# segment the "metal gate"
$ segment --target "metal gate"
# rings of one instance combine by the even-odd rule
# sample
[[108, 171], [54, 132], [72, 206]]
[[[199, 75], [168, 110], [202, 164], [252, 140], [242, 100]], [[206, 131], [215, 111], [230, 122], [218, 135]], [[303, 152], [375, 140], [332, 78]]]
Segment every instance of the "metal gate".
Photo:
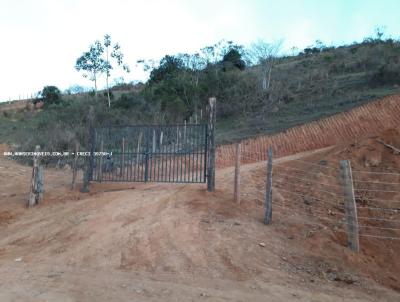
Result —
[[207, 124], [181, 124], [162, 126], [158, 125], [150, 126], [118, 126], [99, 128], [95, 129], [91, 154], [91, 171], [90, 179], [96, 181], [146, 182], [206, 183], [208, 141]]

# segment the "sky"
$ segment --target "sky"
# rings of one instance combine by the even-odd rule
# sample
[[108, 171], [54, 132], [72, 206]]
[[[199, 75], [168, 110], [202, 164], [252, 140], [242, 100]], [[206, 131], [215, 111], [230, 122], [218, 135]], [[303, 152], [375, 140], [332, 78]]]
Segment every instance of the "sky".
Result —
[[[123, 75], [125, 82], [146, 80], [146, 75], [140, 66], [135, 66], [138, 59], [159, 59], [167, 54], [186, 53], [193, 53], [206, 46], [214, 44], [223, 39], [246, 45], [260, 39], [271, 42], [283, 39], [283, 51], [287, 52], [293, 47], [301, 49], [314, 44], [317, 39], [328, 45], [348, 44], [374, 35], [374, 29], [378, 26], [384, 28], [387, 37], [400, 38], [399, 0], [296, 0], [283, 0], [275, 1], [263, 0], [168, 0], [162, 1], [147, 0], [0, 0], [0, 102], [29, 97], [42, 89], [45, 85], [54, 85], [64, 90], [73, 85], [90, 87], [94, 84], [74, 69], [76, 59], [96, 40], [101, 40], [105, 34], [111, 35], [113, 42], [119, 42], [125, 60], [132, 72], [125, 74], [120, 71], [113, 71], [111, 78], [117, 78]], [[102, 77], [99, 81], [99, 87], [104, 87], [106, 78]]]

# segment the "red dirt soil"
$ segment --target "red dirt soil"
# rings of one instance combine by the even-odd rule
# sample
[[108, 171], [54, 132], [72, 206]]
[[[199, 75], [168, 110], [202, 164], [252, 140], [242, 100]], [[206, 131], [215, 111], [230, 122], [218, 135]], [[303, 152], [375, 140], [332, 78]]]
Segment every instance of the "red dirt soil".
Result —
[[[246, 139], [242, 140], [242, 162], [250, 163], [262, 160], [266, 160], [267, 148], [272, 145], [275, 157], [280, 157], [340, 144], [350, 143], [362, 137], [367, 137], [378, 134], [385, 129], [395, 128], [400, 125], [400, 95], [391, 95], [355, 108], [351, 110], [286, 130], [277, 134]], [[221, 168], [234, 165], [235, 157], [235, 144], [218, 146], [216, 151], [217, 155], [216, 165]]]
[[[45, 195], [43, 203], [31, 209], [25, 208], [29, 185], [31, 169], [0, 157], [0, 301], [287, 301], [400, 301], [400, 241], [360, 237], [361, 252], [356, 255], [346, 247], [346, 237], [341, 224], [342, 204], [324, 190], [339, 194], [338, 160], [349, 159], [355, 171], [400, 172], [400, 156], [376, 141], [378, 137], [319, 151], [279, 159], [274, 162], [273, 224], [267, 226], [262, 223], [265, 182], [265, 162], [243, 165], [241, 173], [242, 187], [241, 204], [233, 203], [232, 189], [233, 168], [217, 170], [217, 191], [209, 194], [204, 185], [93, 183], [89, 195], [70, 190], [71, 171], [45, 169]], [[355, 180], [399, 183], [400, 177], [376, 174], [357, 176], [355, 172]], [[390, 130], [379, 137], [386, 143], [399, 147], [400, 136], [398, 130]], [[400, 200], [400, 193], [385, 193], [378, 198], [391, 201]], [[357, 193], [357, 205], [376, 205], [371, 201]], [[394, 212], [384, 218], [400, 220], [400, 212]], [[400, 236], [396, 231], [378, 233], [378, 235]], [[298, 193], [297, 198], [284, 190]], [[360, 216], [374, 215], [364, 211]], [[297, 180], [292, 177], [307, 178], [307, 180]]]
[[[305, 225], [310, 224], [311, 231], [308, 241], [310, 249], [303, 258], [309, 260], [309, 256], [315, 257], [315, 262], [340, 255], [344, 258], [337, 265], [343, 269], [350, 269], [377, 281], [400, 292], [400, 257], [398, 253], [400, 246], [400, 155], [382, 144], [382, 142], [400, 149], [400, 131], [395, 129], [389, 129], [379, 136], [363, 139], [350, 145], [342, 145], [308, 156], [302, 157], [300, 161], [293, 160], [282, 165], [277, 161], [274, 171], [275, 192], [273, 196], [273, 201], [278, 212], [282, 213], [283, 224], [282, 229], [288, 228], [288, 234], [295, 237], [304, 227], [299, 228], [298, 224], [291, 228], [287, 224], [292, 217], [297, 224], [303, 218]], [[360, 241], [361, 251], [358, 255], [338, 250], [339, 246], [345, 246], [346, 242], [343, 201], [339, 199], [342, 193], [340, 180], [339, 161], [344, 159], [350, 160], [353, 171], [353, 180], [355, 188], [356, 202], [358, 207], [359, 225], [365, 225], [360, 230]], [[251, 192], [255, 184], [262, 182], [265, 178], [265, 169], [255, 170], [252, 178], [243, 184], [250, 197], [262, 201], [262, 196], [255, 196]], [[397, 240], [382, 239], [368, 236], [395, 238]], [[377, 211], [377, 208], [393, 209], [389, 211]], [[294, 213], [301, 216], [288, 217]], [[326, 233], [321, 236], [316, 236], [320, 232]], [[282, 191], [278, 188], [289, 191]]]

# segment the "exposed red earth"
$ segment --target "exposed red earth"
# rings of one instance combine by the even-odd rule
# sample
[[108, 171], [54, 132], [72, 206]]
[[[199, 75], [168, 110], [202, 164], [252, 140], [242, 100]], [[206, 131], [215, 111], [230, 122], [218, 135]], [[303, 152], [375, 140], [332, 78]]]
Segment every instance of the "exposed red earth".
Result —
[[[272, 146], [275, 156], [278, 157], [286, 156], [302, 152], [333, 146], [339, 144], [350, 143], [360, 138], [378, 135], [382, 130], [399, 127], [400, 123], [400, 95], [391, 95], [345, 112], [338, 114], [296, 127], [288, 129], [275, 135], [267, 136], [260, 136], [253, 138], [244, 139], [242, 142], [242, 161], [249, 163], [266, 160], [268, 146]], [[221, 168], [234, 165], [235, 155], [235, 144], [229, 145], [222, 145], [217, 148], [217, 166]]]
[[[45, 191], [43, 203], [29, 210], [25, 206], [28, 195], [31, 169], [1, 156], [0, 166], [0, 301], [266, 301], [400, 301], [400, 241], [370, 237], [360, 237], [360, 253], [353, 253], [346, 245], [346, 227], [341, 223], [343, 215], [341, 202], [337, 200], [341, 193], [338, 165], [341, 159], [351, 160], [356, 188], [360, 217], [377, 217], [377, 214], [363, 207], [381, 207], [400, 208], [396, 201], [400, 200], [399, 185], [383, 186], [377, 183], [400, 183], [400, 156], [381, 142], [400, 148], [400, 131], [392, 129], [374, 137], [337, 145], [333, 147], [280, 158], [274, 161], [273, 224], [263, 225], [263, 205], [265, 185], [265, 162], [242, 165], [241, 182], [241, 204], [233, 203], [233, 168], [217, 169], [216, 192], [208, 193], [205, 185], [181, 184], [108, 183], [92, 183], [90, 193], [79, 193], [80, 183], [74, 191], [70, 190], [71, 170], [45, 169]], [[383, 221], [360, 221], [360, 223], [385, 229], [360, 230], [360, 234], [373, 234], [388, 237], [400, 237], [400, 232], [395, 230], [396, 221], [400, 220], [400, 210], [382, 214]], [[361, 191], [364, 188], [391, 192]], [[379, 203], [370, 199], [387, 200]], [[332, 196], [320, 190], [331, 191]], [[372, 181], [366, 188], [361, 186]], [[2, 146], [1, 154], [7, 146]]]

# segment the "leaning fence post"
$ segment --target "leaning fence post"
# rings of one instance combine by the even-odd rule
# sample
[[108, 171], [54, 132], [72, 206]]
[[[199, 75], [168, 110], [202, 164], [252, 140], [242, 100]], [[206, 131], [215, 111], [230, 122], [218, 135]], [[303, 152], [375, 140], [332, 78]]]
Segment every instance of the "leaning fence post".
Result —
[[209, 116], [208, 131], [208, 135], [209, 145], [208, 143], [209, 150], [208, 163], [207, 188], [210, 192], [215, 190], [215, 134], [216, 112], [216, 98], [212, 96], [209, 100]]
[[344, 194], [345, 219], [346, 217], [348, 236], [347, 235], [348, 246], [354, 251], [359, 253], [359, 236], [358, 227], [357, 210], [354, 193], [351, 165], [349, 160], [340, 160], [340, 166], [341, 176]]
[[241, 143], [239, 142], [237, 143], [236, 144], [236, 150], [235, 165], [235, 169], [234, 188], [234, 200], [236, 203], [240, 203], [240, 168], [241, 148]]
[[273, 153], [271, 145], [268, 149], [268, 153], [267, 174], [266, 186], [265, 207], [265, 214], [264, 223], [266, 224], [270, 224], [272, 220], [272, 168], [273, 168], [272, 164], [273, 158]]
[[32, 176], [29, 196], [27, 206], [29, 207], [33, 206], [37, 204], [42, 200], [43, 194], [43, 170], [41, 166], [40, 167], [39, 155], [36, 153], [40, 152], [40, 147], [38, 144], [35, 148], [35, 153], [33, 159], [33, 163]]

